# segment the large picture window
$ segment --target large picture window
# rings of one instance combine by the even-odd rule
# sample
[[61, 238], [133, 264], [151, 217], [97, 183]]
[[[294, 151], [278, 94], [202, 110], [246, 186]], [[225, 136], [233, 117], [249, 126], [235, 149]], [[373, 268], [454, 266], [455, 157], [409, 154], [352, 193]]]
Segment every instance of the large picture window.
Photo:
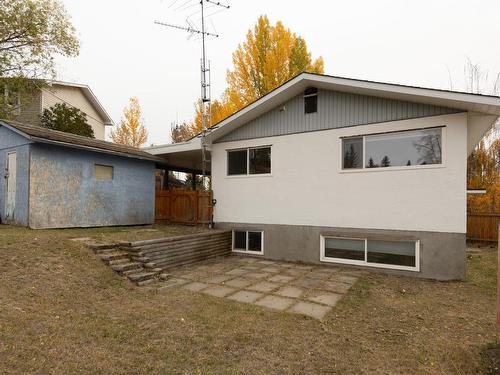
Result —
[[271, 149], [270, 145], [265, 147], [258, 147], [245, 149], [231, 150], [227, 150], [227, 172], [228, 176], [241, 175], [246, 175], [271, 174]]
[[384, 268], [419, 271], [419, 241], [379, 240], [360, 238], [346, 238], [321, 236], [321, 253], [320, 260], [326, 262], [361, 265]]
[[342, 139], [342, 169], [364, 169], [431, 165], [442, 164], [442, 128], [429, 128], [416, 130], [386, 133], [382, 134], [367, 135]]
[[263, 254], [263, 241], [264, 237], [262, 231], [251, 231], [233, 230], [233, 244], [232, 248], [234, 252], [239, 252], [253, 254]]

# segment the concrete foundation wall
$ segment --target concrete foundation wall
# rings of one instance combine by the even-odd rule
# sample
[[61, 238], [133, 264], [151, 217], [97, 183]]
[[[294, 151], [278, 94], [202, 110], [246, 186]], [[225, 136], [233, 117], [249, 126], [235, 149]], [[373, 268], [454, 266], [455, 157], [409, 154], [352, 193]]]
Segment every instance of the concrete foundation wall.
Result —
[[392, 270], [370, 267], [361, 267], [371, 270], [409, 276], [442, 280], [465, 279], [466, 263], [465, 251], [466, 245], [465, 233], [444, 233], [420, 231], [379, 230], [375, 229], [345, 228], [291, 225], [227, 223], [217, 223], [216, 228], [221, 229], [234, 229], [264, 231], [264, 258], [291, 261], [299, 261], [316, 264], [333, 265], [333, 263], [320, 262], [320, 236], [334, 236], [388, 240], [420, 240], [420, 271], [410, 271]]
[[[115, 156], [63, 147], [40, 144], [32, 145], [31, 158], [29, 226], [33, 228], [47, 228], [150, 224], [154, 222], [154, 177], [155, 167], [154, 162]], [[94, 173], [95, 164], [113, 166], [113, 180], [100, 180], [95, 178]]]
[[6, 128], [0, 126], [0, 221], [5, 223], [6, 193], [6, 182], [5, 173], [7, 165], [7, 155], [12, 152], [16, 152], [16, 200], [13, 220], [10, 223], [28, 226], [28, 200], [29, 195], [28, 191], [29, 183], [29, 141], [25, 138]]

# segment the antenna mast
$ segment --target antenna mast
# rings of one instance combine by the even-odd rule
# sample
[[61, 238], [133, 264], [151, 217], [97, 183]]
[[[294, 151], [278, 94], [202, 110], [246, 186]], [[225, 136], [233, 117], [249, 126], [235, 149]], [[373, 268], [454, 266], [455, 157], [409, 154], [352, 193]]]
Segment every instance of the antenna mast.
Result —
[[[205, 138], [210, 129], [211, 121], [211, 112], [210, 108], [211, 96], [210, 71], [210, 60], [207, 65], [206, 52], [206, 37], [219, 37], [219, 34], [206, 31], [206, 14], [205, 3], [210, 4], [214, 7], [219, 7], [229, 9], [230, 6], [219, 1], [209, 0], [199, 0], [201, 15], [201, 29], [197, 28], [190, 23], [189, 16], [186, 20], [188, 27], [166, 23], [159, 21], [155, 21], [155, 24], [186, 31], [192, 35], [197, 34], [201, 35], [202, 45], [201, 70], [201, 94], [200, 103], [202, 132], [201, 133], [202, 155], [202, 174], [204, 180], [206, 172], [206, 165], [209, 161], [206, 156], [206, 151]], [[178, 9], [182, 8], [186, 9], [192, 6], [191, 0], [186, 1]], [[178, 0], [174, 0], [171, 6], [177, 1]]]

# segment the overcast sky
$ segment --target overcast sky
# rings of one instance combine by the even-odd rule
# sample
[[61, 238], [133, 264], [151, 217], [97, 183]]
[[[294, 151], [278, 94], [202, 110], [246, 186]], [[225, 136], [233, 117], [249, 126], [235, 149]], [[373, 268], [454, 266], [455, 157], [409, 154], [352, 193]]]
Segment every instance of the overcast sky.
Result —
[[[500, 0], [416, 0], [412, 1], [392, 0], [307, 1], [281, 0], [227, 0], [231, 8], [213, 15], [209, 24], [221, 37], [208, 41], [208, 53], [212, 68], [212, 98], [218, 97], [225, 87], [225, 73], [231, 66], [231, 55], [261, 14], [266, 14], [273, 23], [280, 19], [291, 30], [304, 37], [313, 56], [324, 56], [326, 74], [403, 84], [449, 89], [449, 70], [455, 82], [455, 89], [464, 89], [463, 66], [467, 57], [489, 71], [491, 76], [500, 71]], [[130, 96], [137, 96], [142, 106], [146, 126], [149, 132], [148, 144], [169, 143], [170, 123], [192, 119], [196, 100], [200, 91], [200, 75], [199, 68], [201, 45], [198, 40], [188, 40], [185, 32], [165, 28], [154, 24], [154, 19], [184, 25], [186, 17], [198, 10], [199, 0], [62, 0], [71, 16], [81, 42], [80, 56], [72, 59], [58, 59], [58, 79], [88, 84], [117, 124]]]

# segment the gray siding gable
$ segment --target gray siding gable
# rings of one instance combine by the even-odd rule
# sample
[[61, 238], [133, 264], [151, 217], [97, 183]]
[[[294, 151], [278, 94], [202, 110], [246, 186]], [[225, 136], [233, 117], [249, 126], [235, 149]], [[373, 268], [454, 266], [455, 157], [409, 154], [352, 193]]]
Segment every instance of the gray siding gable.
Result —
[[275, 136], [298, 133], [324, 130], [377, 123], [464, 112], [457, 109], [390, 99], [326, 90], [318, 90], [318, 112], [310, 114], [304, 114], [304, 104], [303, 95], [296, 96], [284, 104], [241, 126], [230, 133], [217, 140], [215, 143]]

